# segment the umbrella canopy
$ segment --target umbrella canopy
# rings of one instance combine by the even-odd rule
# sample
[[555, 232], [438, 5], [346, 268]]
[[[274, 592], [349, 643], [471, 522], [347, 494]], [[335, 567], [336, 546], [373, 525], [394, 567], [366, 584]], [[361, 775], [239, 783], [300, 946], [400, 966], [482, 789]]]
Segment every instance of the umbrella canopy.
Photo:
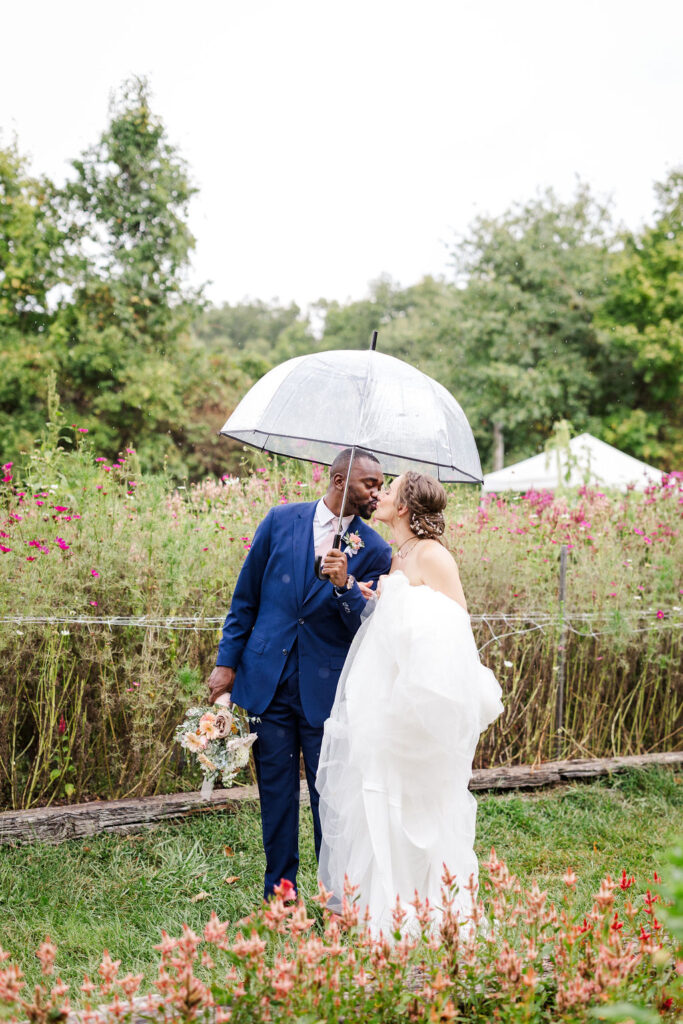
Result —
[[434, 474], [441, 482], [482, 482], [481, 466], [472, 430], [460, 405], [442, 385], [403, 361], [376, 351], [336, 350], [295, 357], [272, 369], [251, 388], [219, 432], [253, 447], [294, 458], [330, 465], [340, 450], [354, 446], [368, 449], [378, 457], [384, 473], [395, 476], [411, 468]]
[[509, 490], [521, 491], [546, 489], [552, 490], [561, 485], [573, 487], [588, 483], [592, 486], [611, 487], [622, 490], [633, 487], [637, 490], [644, 490], [649, 484], [661, 482], [662, 472], [626, 454], [586, 432], [570, 440], [569, 451], [562, 449], [540, 454], [486, 475], [484, 482], [484, 492], [495, 492]]

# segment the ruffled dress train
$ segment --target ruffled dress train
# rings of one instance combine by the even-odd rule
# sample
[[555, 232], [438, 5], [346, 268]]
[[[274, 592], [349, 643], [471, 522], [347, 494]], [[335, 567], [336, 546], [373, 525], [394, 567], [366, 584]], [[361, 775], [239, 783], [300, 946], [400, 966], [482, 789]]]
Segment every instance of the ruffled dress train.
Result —
[[360, 628], [347, 658], [330, 718], [326, 721], [317, 777], [323, 838], [319, 870], [320, 879], [340, 902], [346, 875], [358, 887], [361, 911], [368, 909], [373, 933], [391, 933], [396, 896], [408, 913], [407, 928], [413, 914], [410, 904], [416, 894], [429, 900], [438, 917], [444, 863], [460, 885], [456, 904], [463, 917], [469, 912], [470, 894], [464, 889], [472, 875], [477, 876], [477, 861], [474, 851], [476, 803], [468, 788], [478, 736], [502, 711], [500, 687], [491, 671], [480, 663], [467, 613], [454, 601], [426, 586], [411, 586], [405, 574], [396, 571], [385, 579], [374, 612]]

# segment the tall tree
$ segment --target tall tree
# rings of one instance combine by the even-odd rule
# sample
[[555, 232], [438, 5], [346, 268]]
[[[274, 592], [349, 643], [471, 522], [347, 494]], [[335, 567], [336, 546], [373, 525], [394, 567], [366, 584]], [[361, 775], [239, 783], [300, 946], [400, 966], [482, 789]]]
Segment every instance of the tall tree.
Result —
[[491, 465], [493, 445], [505, 443], [510, 458], [529, 454], [540, 447], [557, 419], [569, 419], [577, 429], [596, 429], [601, 411], [601, 382], [610, 360], [594, 321], [608, 271], [610, 224], [607, 210], [595, 202], [583, 185], [572, 202], [563, 204], [551, 191], [496, 218], [478, 218], [453, 252], [458, 291], [450, 311], [441, 324], [442, 346], [449, 364], [445, 384], [464, 395], [485, 462]]
[[48, 304], [48, 292], [61, 281], [66, 236], [54, 204], [54, 188], [47, 179], [33, 177], [28, 173], [26, 161], [18, 152], [16, 145], [0, 148], [0, 358], [2, 365], [0, 376], [0, 452], [3, 461], [13, 461], [20, 449], [31, 444], [44, 422], [45, 383], [48, 370], [55, 367], [55, 359], [46, 340], [53, 317]]
[[613, 256], [606, 297], [600, 318], [607, 344], [620, 358], [620, 370], [606, 390], [605, 439], [643, 458], [655, 461], [671, 469], [679, 469], [683, 463], [683, 170], [683, 165], [671, 171], [665, 181], [655, 186], [657, 205], [654, 224], [638, 233], [622, 235], [620, 248]]
[[63, 197], [68, 217], [78, 226], [81, 248], [72, 302], [65, 306], [53, 331], [62, 370], [60, 385], [66, 405], [76, 406], [104, 448], [113, 453], [132, 440], [148, 466], [159, 465], [164, 457], [182, 466], [177, 446], [190, 414], [184, 402], [185, 391], [201, 371], [203, 351], [190, 337], [189, 328], [200, 298], [186, 286], [185, 277], [194, 240], [187, 225], [188, 203], [194, 192], [185, 163], [167, 139], [163, 123], [151, 110], [148, 83], [136, 78], [127, 83], [111, 104], [110, 123], [97, 144], [72, 163], [77, 177], [64, 188]]

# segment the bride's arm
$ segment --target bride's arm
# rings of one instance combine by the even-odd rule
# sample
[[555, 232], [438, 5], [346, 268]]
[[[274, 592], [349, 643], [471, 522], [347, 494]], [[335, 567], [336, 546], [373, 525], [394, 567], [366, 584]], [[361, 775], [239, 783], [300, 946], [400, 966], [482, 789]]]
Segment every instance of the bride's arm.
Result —
[[448, 550], [438, 542], [435, 541], [418, 545], [421, 549], [419, 553], [419, 571], [424, 583], [432, 589], [442, 593], [462, 606], [467, 612], [467, 605], [459, 574], [457, 564]]

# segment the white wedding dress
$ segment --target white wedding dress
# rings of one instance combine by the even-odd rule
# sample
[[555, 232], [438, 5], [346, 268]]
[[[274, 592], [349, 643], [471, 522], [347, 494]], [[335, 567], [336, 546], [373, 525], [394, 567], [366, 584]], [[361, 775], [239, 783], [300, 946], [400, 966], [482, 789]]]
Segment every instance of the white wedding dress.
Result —
[[409, 905], [417, 892], [422, 901], [427, 897], [438, 915], [444, 862], [459, 883], [458, 910], [466, 918], [472, 900], [465, 888], [471, 875], [477, 876], [477, 861], [473, 848], [477, 803], [467, 789], [479, 735], [502, 711], [500, 687], [491, 671], [481, 665], [467, 613], [458, 603], [426, 586], [411, 586], [405, 574], [397, 570], [385, 579], [373, 614], [362, 624], [346, 660], [332, 712], [325, 725], [317, 781], [323, 839], [318, 876], [340, 904], [345, 874], [359, 889], [361, 912], [368, 908], [373, 934], [393, 932], [391, 916], [398, 896], [408, 916], [404, 929], [409, 928], [414, 912]]

